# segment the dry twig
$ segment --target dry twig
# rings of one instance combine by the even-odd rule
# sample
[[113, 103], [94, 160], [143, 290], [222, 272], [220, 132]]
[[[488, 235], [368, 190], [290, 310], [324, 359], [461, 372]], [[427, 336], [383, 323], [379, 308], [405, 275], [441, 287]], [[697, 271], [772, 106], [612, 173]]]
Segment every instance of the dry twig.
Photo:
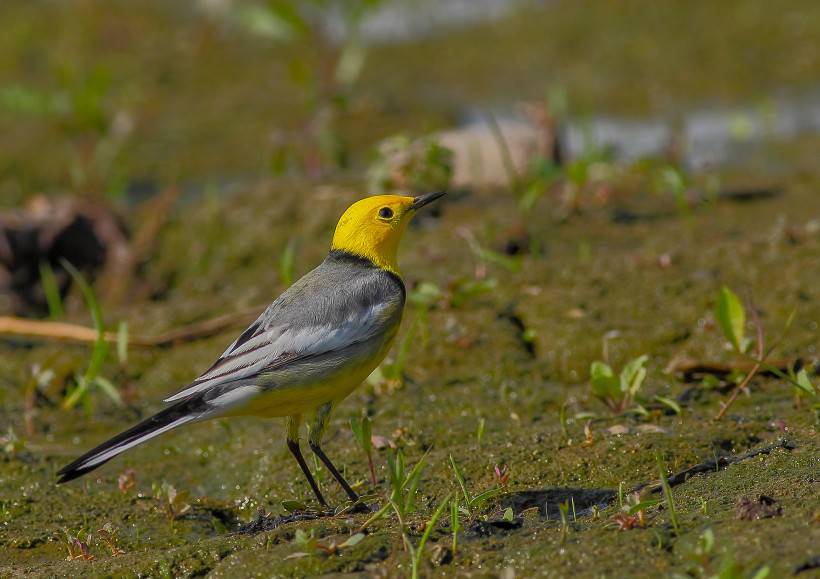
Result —
[[[129, 336], [128, 345], [139, 347], [168, 347], [210, 337], [230, 328], [246, 325], [258, 316], [264, 307], [260, 306], [196, 323], [155, 336]], [[97, 331], [93, 328], [70, 323], [41, 321], [9, 316], [0, 316], [0, 336], [15, 336], [38, 339], [46, 341], [69, 342], [87, 344], [93, 344], [97, 338]], [[107, 343], [118, 343], [118, 333], [107, 331], [103, 336]]]

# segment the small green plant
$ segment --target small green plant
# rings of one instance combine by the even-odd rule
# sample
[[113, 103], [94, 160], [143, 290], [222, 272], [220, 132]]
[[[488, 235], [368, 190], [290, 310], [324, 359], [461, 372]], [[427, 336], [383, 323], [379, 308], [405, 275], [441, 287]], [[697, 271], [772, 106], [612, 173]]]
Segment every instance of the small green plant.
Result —
[[79, 288], [91, 313], [97, 335], [88, 365], [84, 373], [76, 376], [76, 386], [65, 398], [62, 405], [63, 409], [71, 409], [82, 400], [86, 402], [86, 409], [91, 411], [91, 400], [87, 395], [91, 389], [97, 388], [111, 399], [117, 406], [124, 406], [121, 396], [115, 386], [108, 380], [99, 374], [103, 364], [108, 356], [109, 346], [105, 338], [105, 327], [101, 308], [93, 289], [82, 274], [67, 261], [63, 260], [62, 264], [72, 277]]
[[789, 330], [796, 314], [796, 310], [792, 311], [787, 320], [783, 331], [779, 338], [767, 349], [764, 329], [756, 309], [749, 298], [749, 312], [755, 326], [755, 351], [753, 356], [747, 353], [752, 342], [745, 335], [747, 309], [733, 291], [727, 287], [722, 286], [715, 309], [715, 317], [725, 337], [737, 355], [754, 363], [750, 371], [738, 376], [737, 384], [714, 419], [719, 420], [725, 415], [729, 408], [761, 368], [768, 371], [791, 384], [799, 392], [815, 397], [817, 393], [806, 372], [796, 372], [792, 369], [787, 373], [766, 362]]
[[559, 423], [565, 440], [570, 441], [571, 439], [568, 428], [568, 420], [567, 411], [568, 401], [564, 401], [561, 405], [559, 409]]
[[0, 450], [7, 455], [13, 457], [19, 454], [25, 447], [25, 441], [18, 436], [12, 426], [8, 426], [5, 434], [0, 436]]
[[415, 501], [417, 489], [422, 472], [426, 464], [426, 454], [420, 459], [413, 468], [408, 471], [406, 467], [402, 451], [400, 449], [388, 456], [388, 472], [390, 477], [391, 489], [390, 501], [400, 519], [405, 519], [407, 515], [415, 512]]
[[799, 402], [802, 395], [816, 396], [817, 392], [811, 380], [805, 367], [800, 368], [796, 373], [793, 367], [789, 367], [789, 376], [794, 388], [796, 400]]
[[426, 454], [422, 456], [412, 469], [408, 470], [406, 466], [404, 456], [401, 450], [397, 449], [396, 451], [388, 455], [387, 462], [390, 487], [390, 491], [382, 508], [374, 514], [361, 526], [362, 531], [372, 523], [385, 515], [388, 510], [392, 508], [398, 519], [403, 533], [407, 516], [415, 511], [415, 500], [417, 489], [421, 474], [426, 464]]
[[615, 514], [612, 518], [616, 528], [620, 530], [630, 530], [636, 528], [645, 528], [647, 523], [646, 512], [647, 509], [656, 505], [661, 501], [658, 499], [644, 499], [643, 501], [638, 493], [632, 493], [624, 498], [619, 497], [622, 503], [619, 512]]
[[310, 507], [305, 503], [301, 501], [297, 500], [284, 500], [280, 503], [284, 510], [291, 513], [305, 512], [310, 511]]
[[689, 200], [687, 196], [690, 186], [688, 178], [682, 169], [677, 166], [670, 164], [665, 164], [656, 171], [654, 185], [657, 192], [664, 194], [671, 194], [674, 198], [677, 210], [680, 217], [687, 220], [691, 217], [691, 209]]
[[421, 314], [436, 306], [443, 308], [459, 308], [474, 301], [482, 296], [490, 293], [498, 287], [498, 281], [494, 278], [476, 279], [469, 277], [455, 279], [444, 291], [433, 282], [423, 282], [408, 293], [408, 300], [417, 307]]
[[473, 279], [469, 278], [461, 278], [453, 282], [449, 288], [449, 295], [448, 302], [451, 308], [458, 308], [494, 291], [498, 286], [498, 281], [494, 278]]
[[461, 515], [461, 511], [459, 507], [459, 499], [457, 495], [450, 500], [450, 527], [452, 538], [452, 548], [453, 556], [455, 556], [457, 552], [458, 540], [458, 535], [462, 528], [460, 517]]
[[53, 269], [48, 262], [41, 262], [39, 267], [41, 284], [48, 308], [49, 312], [49, 318], [53, 320], [61, 319], [64, 313], [61, 295], [58, 282]]
[[480, 243], [472, 232], [465, 228], [461, 228], [458, 232], [465, 241], [476, 259], [484, 265], [493, 265], [498, 266], [510, 272], [516, 272], [520, 271], [522, 264], [521, 256], [511, 256], [501, 252], [485, 247]]
[[372, 453], [373, 448], [372, 443], [372, 423], [369, 417], [364, 412], [361, 417], [351, 417], [350, 422], [351, 430], [357, 442], [367, 456], [371, 480], [371, 484], [375, 487], [377, 483], [375, 470]]
[[605, 192], [608, 187], [609, 183], [620, 169], [613, 161], [613, 152], [611, 148], [601, 147], [591, 142], [592, 138], [587, 138], [582, 155], [568, 163], [563, 169], [563, 178], [560, 189], [562, 203], [564, 212], [568, 214], [579, 213], [585, 203]]
[[677, 415], [680, 416], [682, 413], [682, 409], [680, 405], [674, 400], [670, 398], [658, 395], [655, 395], [653, 399], [660, 404], [668, 408]]
[[464, 476], [459, 466], [451, 454], [449, 458], [452, 469], [460, 490], [461, 490], [464, 500], [461, 506], [462, 512], [470, 518], [488, 501], [502, 493], [504, 490], [501, 486], [490, 488], [473, 496], [468, 490]]
[[192, 509], [191, 505], [187, 502], [190, 496], [189, 491], [179, 491], [172, 485], [164, 481], [160, 484], [152, 483], [152, 496], [158, 501], [160, 507], [170, 520], [174, 520], [179, 518], [188, 513]]
[[4, 523], [4, 524], [11, 520], [14, 516], [12, 508], [12, 501], [6, 500], [0, 500], [0, 522]]
[[118, 529], [114, 527], [112, 523], [106, 522], [102, 528], [97, 530], [97, 534], [102, 542], [104, 543], [111, 552], [111, 556], [118, 556], [126, 553], [124, 550], [118, 546]]
[[592, 362], [590, 369], [590, 385], [593, 396], [605, 403], [614, 412], [619, 413], [624, 411], [632, 405], [640, 391], [647, 373], [645, 366], [648, 356], [642, 355], [628, 362], [617, 377], [609, 365], [600, 361]]
[[307, 556], [316, 552], [318, 547], [318, 541], [315, 536], [315, 529], [310, 529], [309, 535], [304, 529], [297, 529], [294, 536], [294, 543], [304, 551], [291, 554], [286, 558], [296, 558], [304, 556]]
[[412, 139], [406, 135], [401, 134], [387, 138], [379, 143], [375, 158], [367, 171], [366, 180], [370, 194], [382, 194], [389, 191], [406, 191], [418, 193], [440, 190], [445, 190], [449, 187], [453, 172], [453, 152], [431, 138]]
[[91, 535], [83, 529], [73, 533], [64, 528], [66, 547], [68, 553], [67, 560], [71, 561], [79, 559], [86, 561], [91, 561], [95, 557], [91, 554], [89, 546]]
[[353, 547], [362, 541], [366, 535], [361, 532], [355, 533], [342, 542], [338, 544], [334, 542], [328, 545], [319, 543], [312, 528], [309, 534], [301, 529], [297, 529], [294, 538], [294, 543], [305, 550], [290, 554], [284, 559], [294, 559], [314, 555], [330, 556], [339, 554], [345, 549]]
[[401, 449], [388, 456], [388, 470], [391, 488], [385, 505], [365, 522], [360, 529], [361, 532], [392, 509], [399, 523], [399, 529], [406, 549], [410, 555], [412, 571], [411, 575], [414, 579], [418, 577], [419, 566], [425, 545], [435, 524], [449, 504], [450, 496], [441, 501], [426, 526], [422, 537], [417, 546], [412, 545], [408, 532], [408, 516], [415, 512], [416, 508], [415, 501], [418, 486], [423, 469], [426, 463], [426, 454], [420, 458], [413, 468], [408, 470]]
[[408, 301], [419, 308], [429, 309], [444, 301], [445, 293], [439, 286], [432, 282], [428, 281], [422, 281], [414, 288], [408, 292]]
[[697, 579], [766, 579], [770, 573], [769, 566], [763, 566], [750, 572], [735, 560], [733, 555], [728, 549], [724, 549], [722, 553], [717, 552], [715, 535], [711, 528], [707, 528], [700, 534], [696, 543], [685, 550], [683, 554], [686, 561], [686, 574], [672, 574], [673, 579], [689, 579], [693, 577]]
[[746, 353], [751, 342], [745, 336], [746, 313], [745, 308], [739, 298], [732, 290], [725, 286], [723, 286], [720, 291], [717, 303], [715, 309], [715, 317], [725, 336], [736, 352], [741, 353]]
[[536, 158], [530, 166], [526, 180], [521, 188], [521, 192], [519, 196], [519, 210], [523, 213], [530, 212], [545, 193], [561, 182], [565, 175], [563, 169], [552, 160], [543, 158]]

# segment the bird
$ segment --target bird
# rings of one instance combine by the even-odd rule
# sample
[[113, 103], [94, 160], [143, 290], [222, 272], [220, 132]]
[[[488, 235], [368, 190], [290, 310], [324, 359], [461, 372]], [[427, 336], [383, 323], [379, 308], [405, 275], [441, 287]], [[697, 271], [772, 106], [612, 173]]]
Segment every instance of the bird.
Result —
[[300, 424], [308, 420], [308, 445], [354, 504], [360, 498], [323, 451], [321, 443], [333, 410], [380, 364], [388, 352], [400, 327], [407, 292], [397, 264], [398, 245], [416, 211], [445, 195], [438, 191], [417, 196], [403, 195], [378, 195], [357, 200], [344, 211], [336, 226], [329, 253], [319, 265], [284, 291], [222, 354], [205, 372], [177, 393], [163, 400], [171, 405], [104, 442], [58, 471], [60, 485], [89, 473], [124, 452], [180, 426], [212, 418], [250, 416], [286, 418], [286, 443], [322, 508], [329, 508], [301, 453]]

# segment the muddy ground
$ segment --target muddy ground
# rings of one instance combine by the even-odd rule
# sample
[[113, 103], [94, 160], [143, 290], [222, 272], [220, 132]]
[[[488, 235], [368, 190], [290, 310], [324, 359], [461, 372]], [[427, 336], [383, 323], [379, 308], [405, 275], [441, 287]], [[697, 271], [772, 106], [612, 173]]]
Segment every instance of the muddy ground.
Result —
[[[463, 517], [454, 553], [449, 513], [438, 520], [421, 557], [421, 576], [561, 577], [692, 576], [752, 577], [767, 567], [771, 577], [816, 575], [820, 521], [818, 403], [773, 374], [755, 377], [721, 421], [713, 420], [734, 383], [664, 372], [674, 359], [737, 363], [714, 320], [713, 309], [722, 285], [754, 300], [775, 359], [817, 360], [820, 313], [820, 140], [807, 137], [758, 147], [739, 168], [715, 169], [723, 193], [681, 208], [670, 195], [652, 190], [640, 164], [610, 171], [612, 185], [590, 193], [576, 212], [566, 210], [557, 193], [546, 194], [526, 213], [510, 190], [451, 191], [436, 210], [419, 218], [405, 239], [399, 259], [410, 296], [399, 344], [407, 347], [400, 380], [363, 385], [339, 408], [330, 428], [325, 449], [374, 508], [384, 504], [389, 487], [386, 459], [396, 446], [411, 465], [427, 454], [405, 535], [416, 546], [431, 515], [446, 497], [461, 493], [449, 456], [462, 467], [471, 496], [500, 485], [494, 467], [506, 465], [510, 476], [497, 496]], [[130, 348], [123, 364], [112, 354], [101, 371], [126, 395], [123, 409], [98, 391], [73, 410], [60, 409], [67, 383], [88, 366], [90, 348], [19, 339], [0, 341], [0, 437], [0, 576], [67, 577], [410, 576], [410, 559], [394, 514], [370, 524], [362, 541], [331, 553], [296, 539], [299, 529], [326, 547], [354, 535], [369, 515], [354, 514], [283, 524], [274, 530], [239, 532], [263, 510], [272, 518], [286, 514], [282, 501], [312, 502], [309, 488], [285, 448], [282, 422], [249, 419], [219, 420], [187, 427], [128, 453], [84, 479], [57, 487], [55, 471], [79, 454], [162, 406], [157, 402], [204, 370], [242, 328], [233, 328], [209, 338], [167, 348]], [[228, 144], [243, 131], [239, 122], [226, 138], [225, 168], [232, 185], [184, 194], [159, 236], [156, 253], [139, 274], [151, 291], [132, 303], [104, 310], [109, 328], [124, 319], [133, 335], [151, 335], [215, 316], [264, 304], [284, 288], [279, 256], [294, 239], [296, 276], [321, 260], [340, 212], [364, 192], [360, 170], [320, 183], [305, 179], [241, 178], [248, 157]], [[616, 370], [643, 353], [650, 357], [641, 397], [647, 414], [615, 413], [589, 393], [589, 364], [606, 358]], [[11, 150], [4, 183], [5, 199], [23, 201], [30, 190], [60, 182], [59, 149], [39, 167], [30, 154], [53, 126]], [[193, 152], [171, 168], [154, 149], [131, 149], [128, 164], [135, 173], [194, 179], [200, 168], [214, 169], [214, 142], [194, 139]], [[668, 475], [705, 462], [710, 465], [672, 487], [675, 520], [667, 500], [644, 508], [642, 521], [624, 520], [621, 496], [658, 479], [659, 463]], [[759, 80], [737, 73], [738, 84], [705, 90], [701, 79], [668, 81], [659, 73], [658, 87], [683, 86], [673, 104], [756, 94]], [[452, 107], [427, 106], [437, 98], [428, 94], [412, 106], [394, 102], [381, 127], [431, 114], [431, 128], [455, 117]], [[625, 87], [628, 72], [609, 66], [599, 82], [566, 64], [575, 74], [583, 107], [600, 107], [600, 85]], [[357, 446], [347, 422], [365, 408], [373, 420], [377, 485], [369, 481], [367, 457]], [[637, 104], [613, 90], [612, 111], [649, 112], [667, 102], [643, 87]], [[25, 404], [35, 366], [56, 375], [32, 404]], [[480, 92], [489, 76], [464, 75], [475, 84], [451, 89], [452, 100], [469, 90], [492, 101], [506, 96]], [[789, 52], [793, 36], [772, 34], [773, 48], [756, 62], [768, 71], [769, 55]], [[344, 495], [321, 468], [319, 482], [333, 504], [344, 505]], [[69, 320], [89, 325], [89, 314], [75, 294], [69, 304]], [[776, 79], [801, 89], [799, 61]], [[759, 14], [738, 27], [752, 36], [768, 22]], [[165, 482], [182, 495], [171, 508], [157, 489]], [[681, 49], [667, 52], [671, 67], [684, 65], [689, 54]], [[738, 65], [728, 58], [708, 65], [707, 76]], [[208, 54], [217, 31], [205, 28], [198, 46]], [[156, 116], [173, 115], [175, 105], [151, 103]], [[84, 55], [85, 37], [59, 37]], [[695, 23], [706, 17], [700, 2], [685, 16]], [[506, 258], [473, 250], [464, 235]], [[653, 399], [658, 395], [678, 402], [680, 414]], [[160, 9], [141, 18], [170, 25]], [[457, 51], [470, 36], [464, 31], [450, 38]], [[215, 117], [205, 113], [200, 135], [208, 135]], [[364, 78], [386, 66], [378, 53]], [[70, 536], [86, 544], [89, 557], [66, 558], [83, 550]], [[393, 46], [384, 51], [396, 60], [407, 47]], [[84, 14], [94, 31], [104, 16]], [[112, 550], [100, 528], [117, 535]], [[647, 486], [642, 498], [664, 498]], [[558, 505], [571, 500], [564, 523]], [[187, 87], [207, 80], [205, 69]], [[779, 341], [793, 309], [793, 324]], [[150, 83], [145, 94], [164, 94]], [[667, 70], [647, 61], [644, 70]], [[603, 7], [589, 17], [608, 18]], [[705, 176], [694, 175], [693, 191]]]

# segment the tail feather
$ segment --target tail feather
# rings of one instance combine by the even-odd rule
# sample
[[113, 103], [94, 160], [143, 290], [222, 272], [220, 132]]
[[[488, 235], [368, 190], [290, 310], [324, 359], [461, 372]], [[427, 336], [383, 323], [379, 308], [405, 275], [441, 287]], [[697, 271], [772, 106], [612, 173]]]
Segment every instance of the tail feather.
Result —
[[60, 477], [57, 483], [61, 484], [77, 478], [97, 468], [122, 453], [157, 436], [184, 424], [196, 420], [202, 416], [206, 407], [200, 400], [186, 399], [165, 409], [101, 444], [96, 447], [63, 468], [57, 473]]

